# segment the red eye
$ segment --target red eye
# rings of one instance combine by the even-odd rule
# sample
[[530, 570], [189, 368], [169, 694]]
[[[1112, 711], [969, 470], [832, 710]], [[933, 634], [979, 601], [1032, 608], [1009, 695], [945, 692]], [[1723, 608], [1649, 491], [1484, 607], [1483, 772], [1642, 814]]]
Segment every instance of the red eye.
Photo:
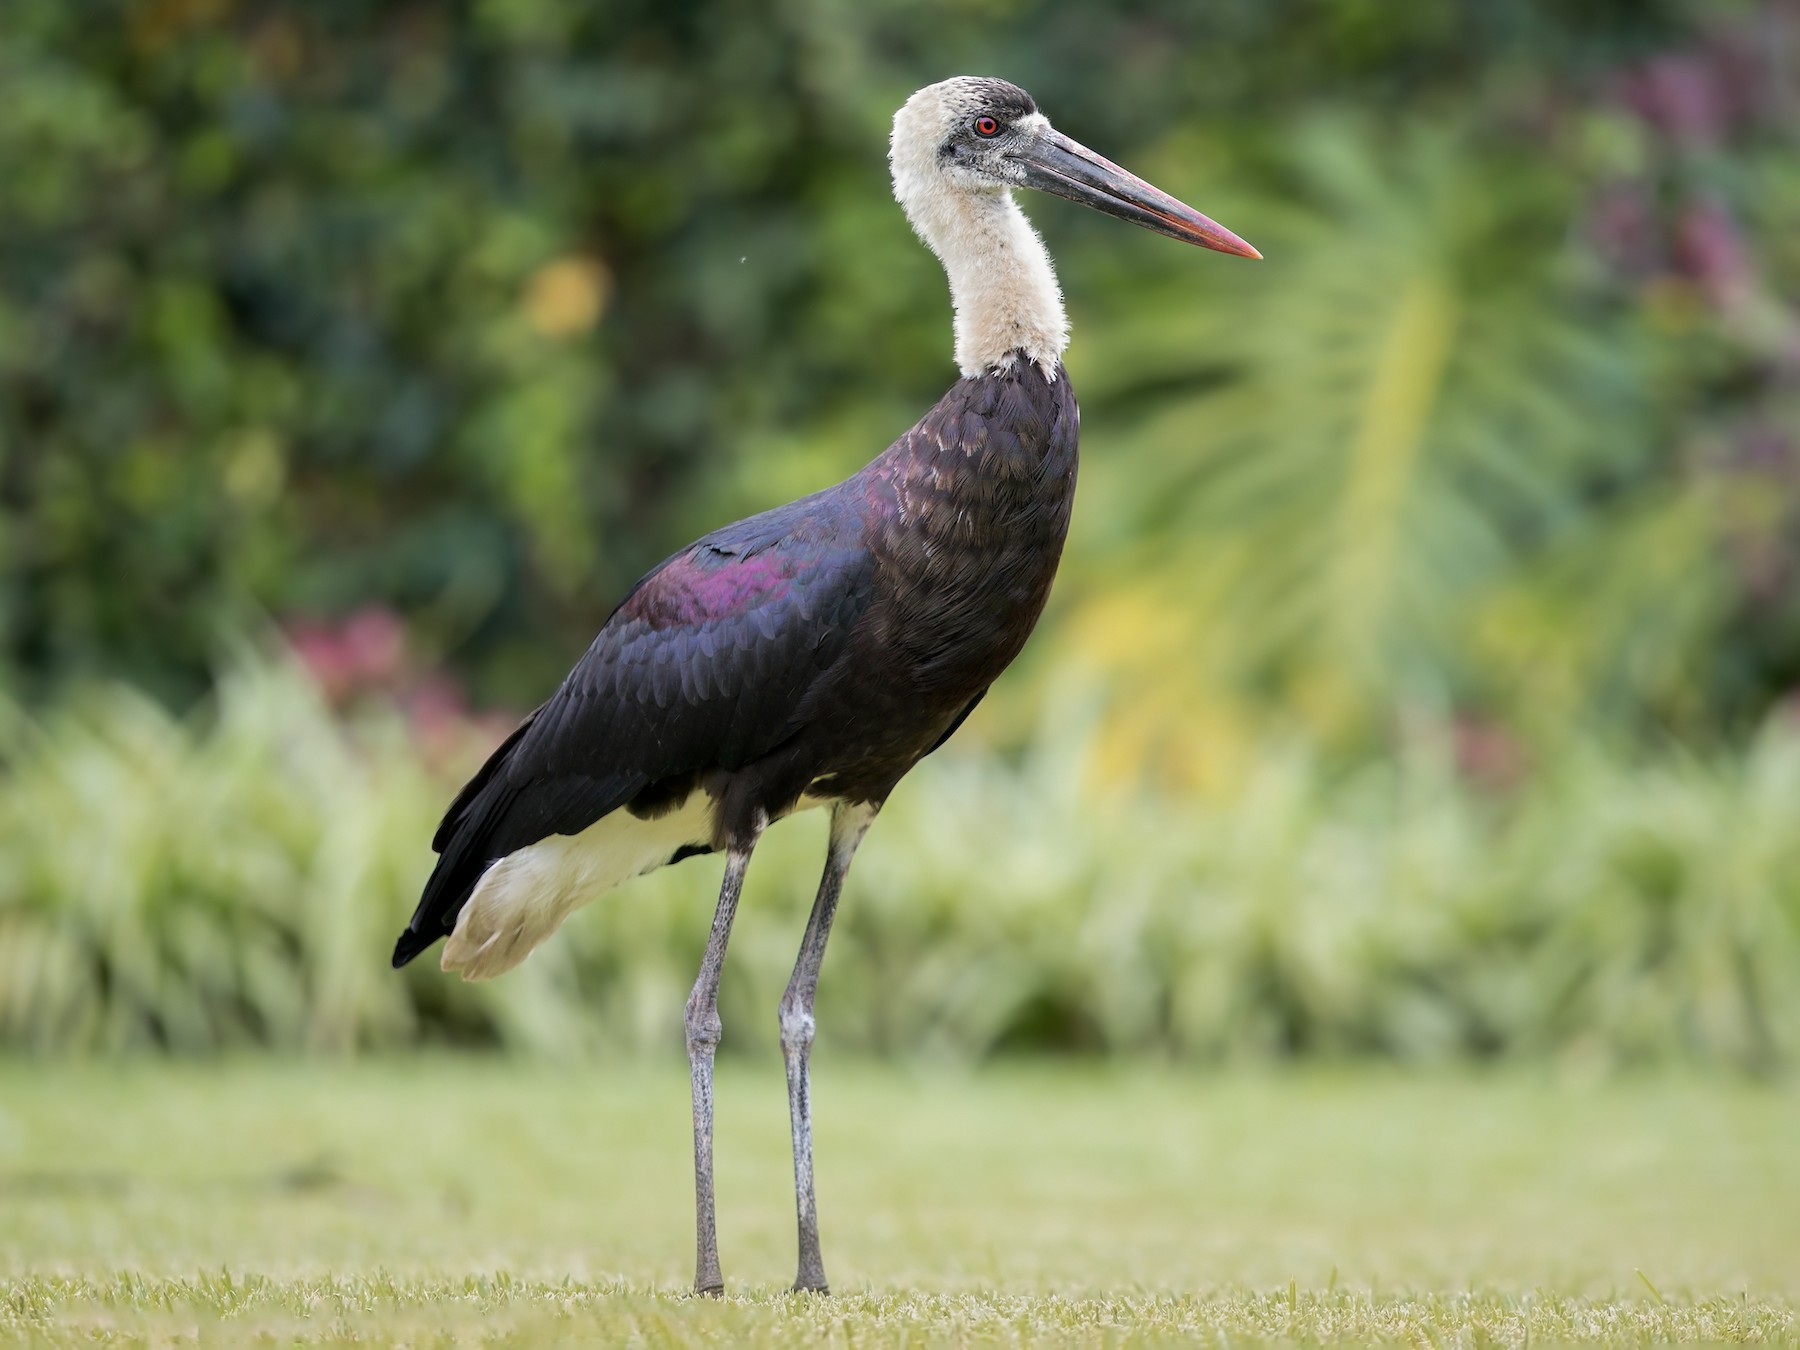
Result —
[[977, 134], [985, 138], [990, 138], [996, 136], [1000, 129], [998, 121], [991, 116], [984, 116], [977, 119], [974, 124], [974, 128]]

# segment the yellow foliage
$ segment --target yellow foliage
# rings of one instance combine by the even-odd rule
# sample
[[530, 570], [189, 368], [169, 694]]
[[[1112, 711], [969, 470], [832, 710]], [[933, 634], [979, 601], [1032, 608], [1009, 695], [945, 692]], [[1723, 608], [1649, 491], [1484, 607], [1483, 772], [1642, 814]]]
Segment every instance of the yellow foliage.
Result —
[[1138, 782], [1196, 791], [1209, 796], [1230, 791], [1246, 769], [1258, 733], [1253, 708], [1232, 687], [1225, 668], [1209, 654], [1218, 649], [1203, 638], [1207, 611], [1190, 596], [1169, 595], [1164, 585], [1152, 582], [1097, 594], [1068, 618], [1064, 654], [1105, 690], [1104, 709], [1094, 735], [1088, 770], [1100, 786]]
[[536, 332], [548, 338], [570, 338], [589, 331], [599, 320], [610, 292], [610, 274], [599, 260], [589, 256], [572, 255], [551, 260], [536, 271], [527, 285], [523, 302], [526, 318]]
[[1367, 650], [1379, 633], [1381, 615], [1369, 612], [1369, 602], [1383, 604], [1396, 593], [1392, 570], [1404, 563], [1400, 543], [1401, 522], [1417, 479], [1432, 411], [1440, 393], [1456, 332], [1456, 300], [1438, 278], [1426, 273], [1413, 277], [1402, 291], [1382, 338], [1353, 438], [1347, 448], [1348, 466], [1338, 524], [1341, 565], [1335, 571], [1333, 615], [1339, 649], [1364, 655], [1371, 670], [1379, 666], [1379, 658]]

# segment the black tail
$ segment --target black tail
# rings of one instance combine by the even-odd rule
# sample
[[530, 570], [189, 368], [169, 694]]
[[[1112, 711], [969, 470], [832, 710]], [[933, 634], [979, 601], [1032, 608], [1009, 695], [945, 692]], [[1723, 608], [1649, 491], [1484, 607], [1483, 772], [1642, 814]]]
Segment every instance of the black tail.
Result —
[[[392, 965], [398, 969], [453, 930], [461, 912], [490, 863], [511, 849], [492, 838], [494, 817], [503, 811], [512, 795], [502, 783], [492, 782], [491, 763], [472, 787], [484, 789], [471, 794], [468, 788], [453, 806], [434, 843], [440, 854], [409, 924], [396, 941]], [[510, 743], [497, 753], [496, 758], [510, 750]]]
[[392, 956], [392, 967], [398, 970], [451, 931], [458, 915], [485, 867], [485, 860], [471, 856], [492, 812], [493, 796], [488, 790], [541, 709], [534, 710], [495, 750], [449, 806], [431, 845], [440, 856], [409, 924], [398, 937]]
[[396, 943], [392, 958], [393, 968], [398, 969], [404, 966], [422, 952], [440, 939], [441, 934], [422, 934], [409, 927], [401, 933]]

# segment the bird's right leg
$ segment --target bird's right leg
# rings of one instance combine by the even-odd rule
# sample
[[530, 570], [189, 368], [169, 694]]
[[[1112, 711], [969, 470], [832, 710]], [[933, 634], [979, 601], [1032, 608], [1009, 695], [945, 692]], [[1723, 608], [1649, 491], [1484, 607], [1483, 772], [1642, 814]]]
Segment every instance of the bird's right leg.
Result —
[[685, 1009], [685, 1031], [691, 1071], [696, 1193], [696, 1292], [711, 1295], [723, 1294], [723, 1283], [718, 1253], [713, 1172], [714, 1060], [722, 1029], [717, 1007], [717, 992], [730, 933], [756, 834], [746, 843], [729, 848], [723, 883], [699, 974]]
[[793, 1143], [799, 1254], [795, 1291], [829, 1292], [820, 1247], [814, 1184], [809, 1059], [815, 1032], [813, 1006], [823, 957], [844, 881], [857, 848], [879, 808], [868, 804], [847, 805], [841, 802], [834, 806], [826, 865], [792, 976], [779, 1005], [781, 1039], [786, 1067]]

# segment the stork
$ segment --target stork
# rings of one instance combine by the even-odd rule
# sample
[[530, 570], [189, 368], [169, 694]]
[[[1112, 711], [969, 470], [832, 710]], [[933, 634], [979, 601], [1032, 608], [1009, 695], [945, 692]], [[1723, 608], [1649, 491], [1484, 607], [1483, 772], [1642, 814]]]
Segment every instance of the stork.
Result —
[[894, 445], [840, 484], [720, 529], [670, 556], [630, 590], [559, 689], [513, 732], [452, 802], [432, 842], [439, 859], [392, 959], [397, 968], [443, 937], [442, 969], [480, 980], [515, 967], [576, 908], [626, 879], [698, 854], [725, 853], [724, 878], [697, 979], [685, 1008], [696, 1164], [696, 1291], [722, 1293], [714, 1214], [712, 1066], [722, 1031], [716, 995], [743, 880], [758, 838], [774, 820], [817, 806], [831, 813], [825, 869], [778, 1014], [791, 1117], [799, 1254], [795, 1290], [827, 1291], [814, 1196], [809, 1073], [815, 987], [843, 884], [860, 841], [901, 777], [951, 736], [1019, 652], [1043, 610], [1063, 547], [1077, 478], [1078, 408], [1061, 360], [1069, 330], [1051, 259], [1011, 194], [1016, 186], [1051, 192], [1184, 242], [1251, 259], [1261, 255], [1230, 231], [1055, 130], [1025, 91], [1000, 79], [959, 77], [918, 90], [895, 115], [889, 155], [895, 196], [915, 230], [946, 268], [954, 306], [955, 357], [963, 377]]

